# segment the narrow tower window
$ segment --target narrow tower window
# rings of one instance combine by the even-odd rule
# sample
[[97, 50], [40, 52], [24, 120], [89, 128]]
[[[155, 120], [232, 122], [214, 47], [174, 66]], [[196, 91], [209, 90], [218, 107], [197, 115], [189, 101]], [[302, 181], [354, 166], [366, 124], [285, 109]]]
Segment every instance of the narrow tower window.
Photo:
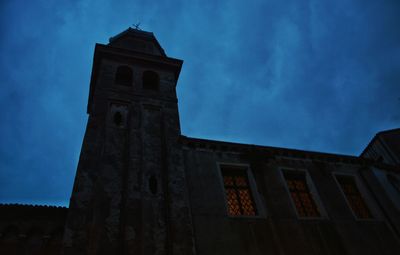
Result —
[[221, 167], [224, 185], [226, 197], [228, 213], [231, 216], [255, 216], [257, 212], [250, 188], [249, 182], [247, 174], [247, 169], [243, 168], [232, 167], [226, 166]]
[[343, 193], [349, 205], [355, 216], [359, 219], [371, 219], [373, 218], [371, 213], [359, 190], [354, 176], [344, 175], [336, 175], [336, 178]]
[[143, 88], [147, 90], [155, 90], [155, 91], [159, 90], [159, 77], [157, 73], [156, 72], [147, 70], [148, 71], [143, 72]]
[[115, 83], [121, 85], [127, 86], [131, 86], [132, 84], [132, 76], [133, 78], [132, 70], [130, 67], [126, 66], [119, 66], [117, 69], [115, 77]]
[[108, 120], [112, 127], [122, 128], [126, 128], [128, 124], [129, 112], [128, 107], [125, 105], [120, 104], [116, 103], [112, 103], [110, 104], [109, 115]]
[[149, 180], [149, 188], [152, 194], [155, 195], [157, 194], [157, 189], [158, 191], [157, 184], [157, 180], [155, 176], [153, 175], [152, 175]]
[[119, 112], [115, 112], [113, 117], [114, 123], [116, 126], [120, 126], [122, 123], [123, 118], [121, 113]]

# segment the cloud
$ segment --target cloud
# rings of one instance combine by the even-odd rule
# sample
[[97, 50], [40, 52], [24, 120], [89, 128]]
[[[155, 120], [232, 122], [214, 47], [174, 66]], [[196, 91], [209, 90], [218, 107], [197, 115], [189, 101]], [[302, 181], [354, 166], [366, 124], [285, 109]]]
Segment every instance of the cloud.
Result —
[[107, 39], [139, 21], [143, 29], [153, 31], [168, 55], [185, 60], [178, 86], [178, 92], [182, 133], [189, 136], [338, 153], [359, 154], [372, 136], [380, 130], [398, 127], [400, 122], [400, 30], [398, 30], [400, 5], [397, 1], [259, 1], [135, 1], [84, 0], [80, 1], [11, 1], [0, 4], [0, 29], [0, 75], [2, 82], [0, 97], [1, 114], [0, 133], [0, 201], [67, 204], [71, 189], [87, 117], [85, 112], [95, 42], [107, 43]]

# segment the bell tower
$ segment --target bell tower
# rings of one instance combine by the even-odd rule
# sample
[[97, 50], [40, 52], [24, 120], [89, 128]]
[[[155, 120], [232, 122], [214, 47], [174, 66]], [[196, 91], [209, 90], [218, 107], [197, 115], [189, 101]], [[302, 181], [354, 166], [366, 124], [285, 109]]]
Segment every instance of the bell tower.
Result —
[[129, 28], [110, 39], [108, 45], [96, 44], [94, 56], [87, 112], [89, 116], [80, 156], [70, 203], [63, 243], [63, 254], [164, 254], [178, 254], [187, 255], [194, 254], [193, 232], [180, 142], [180, 128], [176, 92], [176, 86], [183, 61], [167, 57], [164, 51], [152, 33]]

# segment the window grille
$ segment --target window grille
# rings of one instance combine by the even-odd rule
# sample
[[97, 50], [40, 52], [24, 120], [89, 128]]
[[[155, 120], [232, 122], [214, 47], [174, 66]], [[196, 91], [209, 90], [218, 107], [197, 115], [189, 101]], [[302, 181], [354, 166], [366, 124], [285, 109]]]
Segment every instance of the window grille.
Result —
[[229, 216], [255, 216], [257, 213], [253, 197], [251, 191], [247, 174], [247, 169], [234, 168], [226, 167], [222, 167], [222, 171], [224, 186], [226, 194], [227, 206]]
[[286, 183], [290, 193], [291, 198], [296, 209], [299, 217], [309, 217], [314, 218], [321, 217], [320, 212], [311, 193], [308, 185], [306, 179], [306, 173], [302, 171], [286, 170], [283, 173]]
[[342, 190], [349, 205], [352, 210], [357, 218], [362, 219], [369, 219], [373, 218], [371, 213], [366, 204], [357, 186], [354, 176], [342, 175], [336, 175], [336, 178], [340, 186], [341, 190]]

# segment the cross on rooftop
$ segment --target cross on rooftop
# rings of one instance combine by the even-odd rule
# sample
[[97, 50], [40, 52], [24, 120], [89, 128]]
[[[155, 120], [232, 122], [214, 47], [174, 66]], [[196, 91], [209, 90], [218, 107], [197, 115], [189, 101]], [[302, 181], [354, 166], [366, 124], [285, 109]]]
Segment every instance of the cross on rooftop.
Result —
[[135, 24], [133, 24], [134, 29], [138, 30], [142, 30], [138, 27], [140, 26], [140, 22], [139, 22]]

